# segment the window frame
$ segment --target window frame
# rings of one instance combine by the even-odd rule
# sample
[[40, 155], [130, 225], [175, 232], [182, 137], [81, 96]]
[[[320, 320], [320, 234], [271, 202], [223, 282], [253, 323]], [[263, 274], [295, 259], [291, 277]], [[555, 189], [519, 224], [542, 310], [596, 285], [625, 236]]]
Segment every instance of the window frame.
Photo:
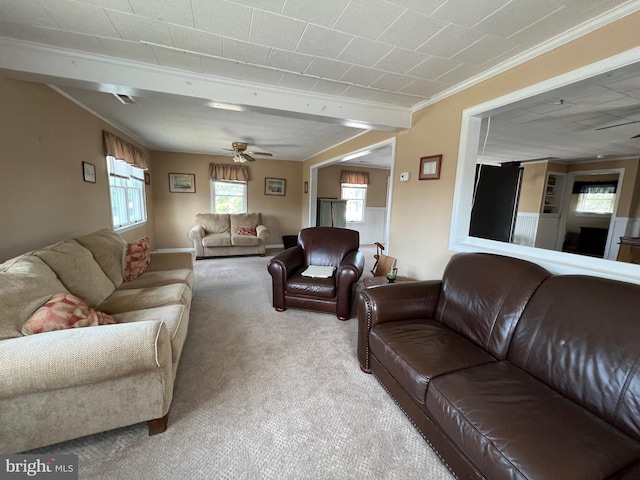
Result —
[[[141, 226], [146, 224], [148, 217], [145, 182], [144, 179], [144, 170], [131, 165], [124, 161], [110, 156], [106, 156], [107, 171], [109, 186], [109, 204], [111, 216], [111, 223], [114, 231], [120, 232]], [[121, 199], [119, 203], [126, 215], [126, 221], [116, 223], [116, 218], [120, 219], [121, 214], [116, 217], [115, 202], [117, 198]], [[138, 206], [140, 217], [132, 220], [131, 210], [133, 202], [139, 202]], [[114, 189], [121, 194], [114, 198]], [[133, 192], [137, 192], [136, 196], [131, 198]]]
[[[211, 179], [210, 183], [211, 199], [211, 203], [210, 207], [212, 213], [248, 213], [248, 181], [224, 180]], [[216, 212], [216, 200], [217, 196], [216, 193], [216, 182], [225, 183], [236, 184], [240, 184], [244, 186], [242, 197], [243, 208], [241, 212]], [[233, 197], [237, 197], [239, 196], [222, 195], [218, 195], [221, 196]]]
[[[359, 184], [341, 183], [341, 199], [347, 200], [347, 204], [346, 209], [348, 213], [349, 209], [349, 202], [355, 202], [363, 204], [361, 209], [362, 215], [360, 220], [351, 220], [347, 219], [347, 223], [365, 223], [365, 214], [367, 202], [368, 184]], [[362, 190], [364, 194], [362, 199], [354, 198], [345, 198], [344, 189], [349, 189], [358, 190]]]

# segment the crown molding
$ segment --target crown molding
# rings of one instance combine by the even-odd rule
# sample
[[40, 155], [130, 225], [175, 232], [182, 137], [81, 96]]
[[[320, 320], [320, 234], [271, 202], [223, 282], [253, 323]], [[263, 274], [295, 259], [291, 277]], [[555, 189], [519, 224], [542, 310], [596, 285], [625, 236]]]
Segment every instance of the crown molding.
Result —
[[514, 57], [499, 64], [492, 68], [434, 96], [413, 106], [411, 111], [416, 112], [451, 96], [522, 64], [605, 26], [640, 10], [640, 2], [632, 0], [625, 4], [565, 32]]

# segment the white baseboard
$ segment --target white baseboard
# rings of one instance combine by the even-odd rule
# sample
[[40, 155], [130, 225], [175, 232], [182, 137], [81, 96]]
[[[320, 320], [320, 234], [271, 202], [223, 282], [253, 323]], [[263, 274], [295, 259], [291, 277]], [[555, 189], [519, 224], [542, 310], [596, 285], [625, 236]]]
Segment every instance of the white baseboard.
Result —
[[153, 251], [156, 252], [161, 253], [178, 252], [189, 252], [195, 254], [195, 248], [188, 248], [184, 247], [186, 248], [177, 248], [157, 249]]
[[265, 248], [268, 249], [284, 249], [284, 244], [275, 244], [271, 245], [266, 245]]

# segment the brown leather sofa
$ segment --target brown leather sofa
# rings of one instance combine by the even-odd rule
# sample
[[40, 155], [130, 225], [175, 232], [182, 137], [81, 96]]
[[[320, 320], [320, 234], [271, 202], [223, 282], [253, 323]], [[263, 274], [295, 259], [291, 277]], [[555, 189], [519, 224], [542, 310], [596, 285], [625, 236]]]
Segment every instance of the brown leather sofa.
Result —
[[[298, 236], [297, 245], [278, 254], [268, 263], [268, 270], [272, 278], [273, 306], [278, 311], [283, 311], [289, 308], [295, 308], [335, 313], [339, 320], [347, 320], [351, 317], [354, 289], [364, 269], [364, 255], [359, 250], [359, 232], [350, 229], [327, 227], [312, 227], [301, 230]], [[302, 273], [311, 265], [336, 267], [334, 275], [329, 278], [312, 278], [303, 276]]]
[[573, 275], [553, 276], [543, 268], [523, 260], [489, 254], [465, 253], [453, 256], [441, 280], [382, 285], [363, 290], [358, 297], [358, 356], [362, 370], [373, 373], [451, 470], [459, 479], [640, 479], [640, 286], [596, 277]]

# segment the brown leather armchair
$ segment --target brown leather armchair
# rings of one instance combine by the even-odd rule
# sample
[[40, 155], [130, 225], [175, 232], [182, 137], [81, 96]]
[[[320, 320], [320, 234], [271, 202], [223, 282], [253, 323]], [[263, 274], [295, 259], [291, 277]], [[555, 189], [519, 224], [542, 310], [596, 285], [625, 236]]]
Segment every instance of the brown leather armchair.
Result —
[[[326, 227], [312, 227], [301, 230], [298, 236], [297, 245], [278, 254], [268, 263], [268, 270], [272, 278], [273, 298], [273, 306], [278, 311], [283, 311], [289, 308], [295, 308], [335, 313], [339, 320], [348, 320], [351, 316], [354, 288], [364, 270], [364, 255], [359, 250], [359, 232], [349, 229]], [[309, 265], [336, 266], [334, 276], [327, 278], [312, 278], [301, 275]]]

